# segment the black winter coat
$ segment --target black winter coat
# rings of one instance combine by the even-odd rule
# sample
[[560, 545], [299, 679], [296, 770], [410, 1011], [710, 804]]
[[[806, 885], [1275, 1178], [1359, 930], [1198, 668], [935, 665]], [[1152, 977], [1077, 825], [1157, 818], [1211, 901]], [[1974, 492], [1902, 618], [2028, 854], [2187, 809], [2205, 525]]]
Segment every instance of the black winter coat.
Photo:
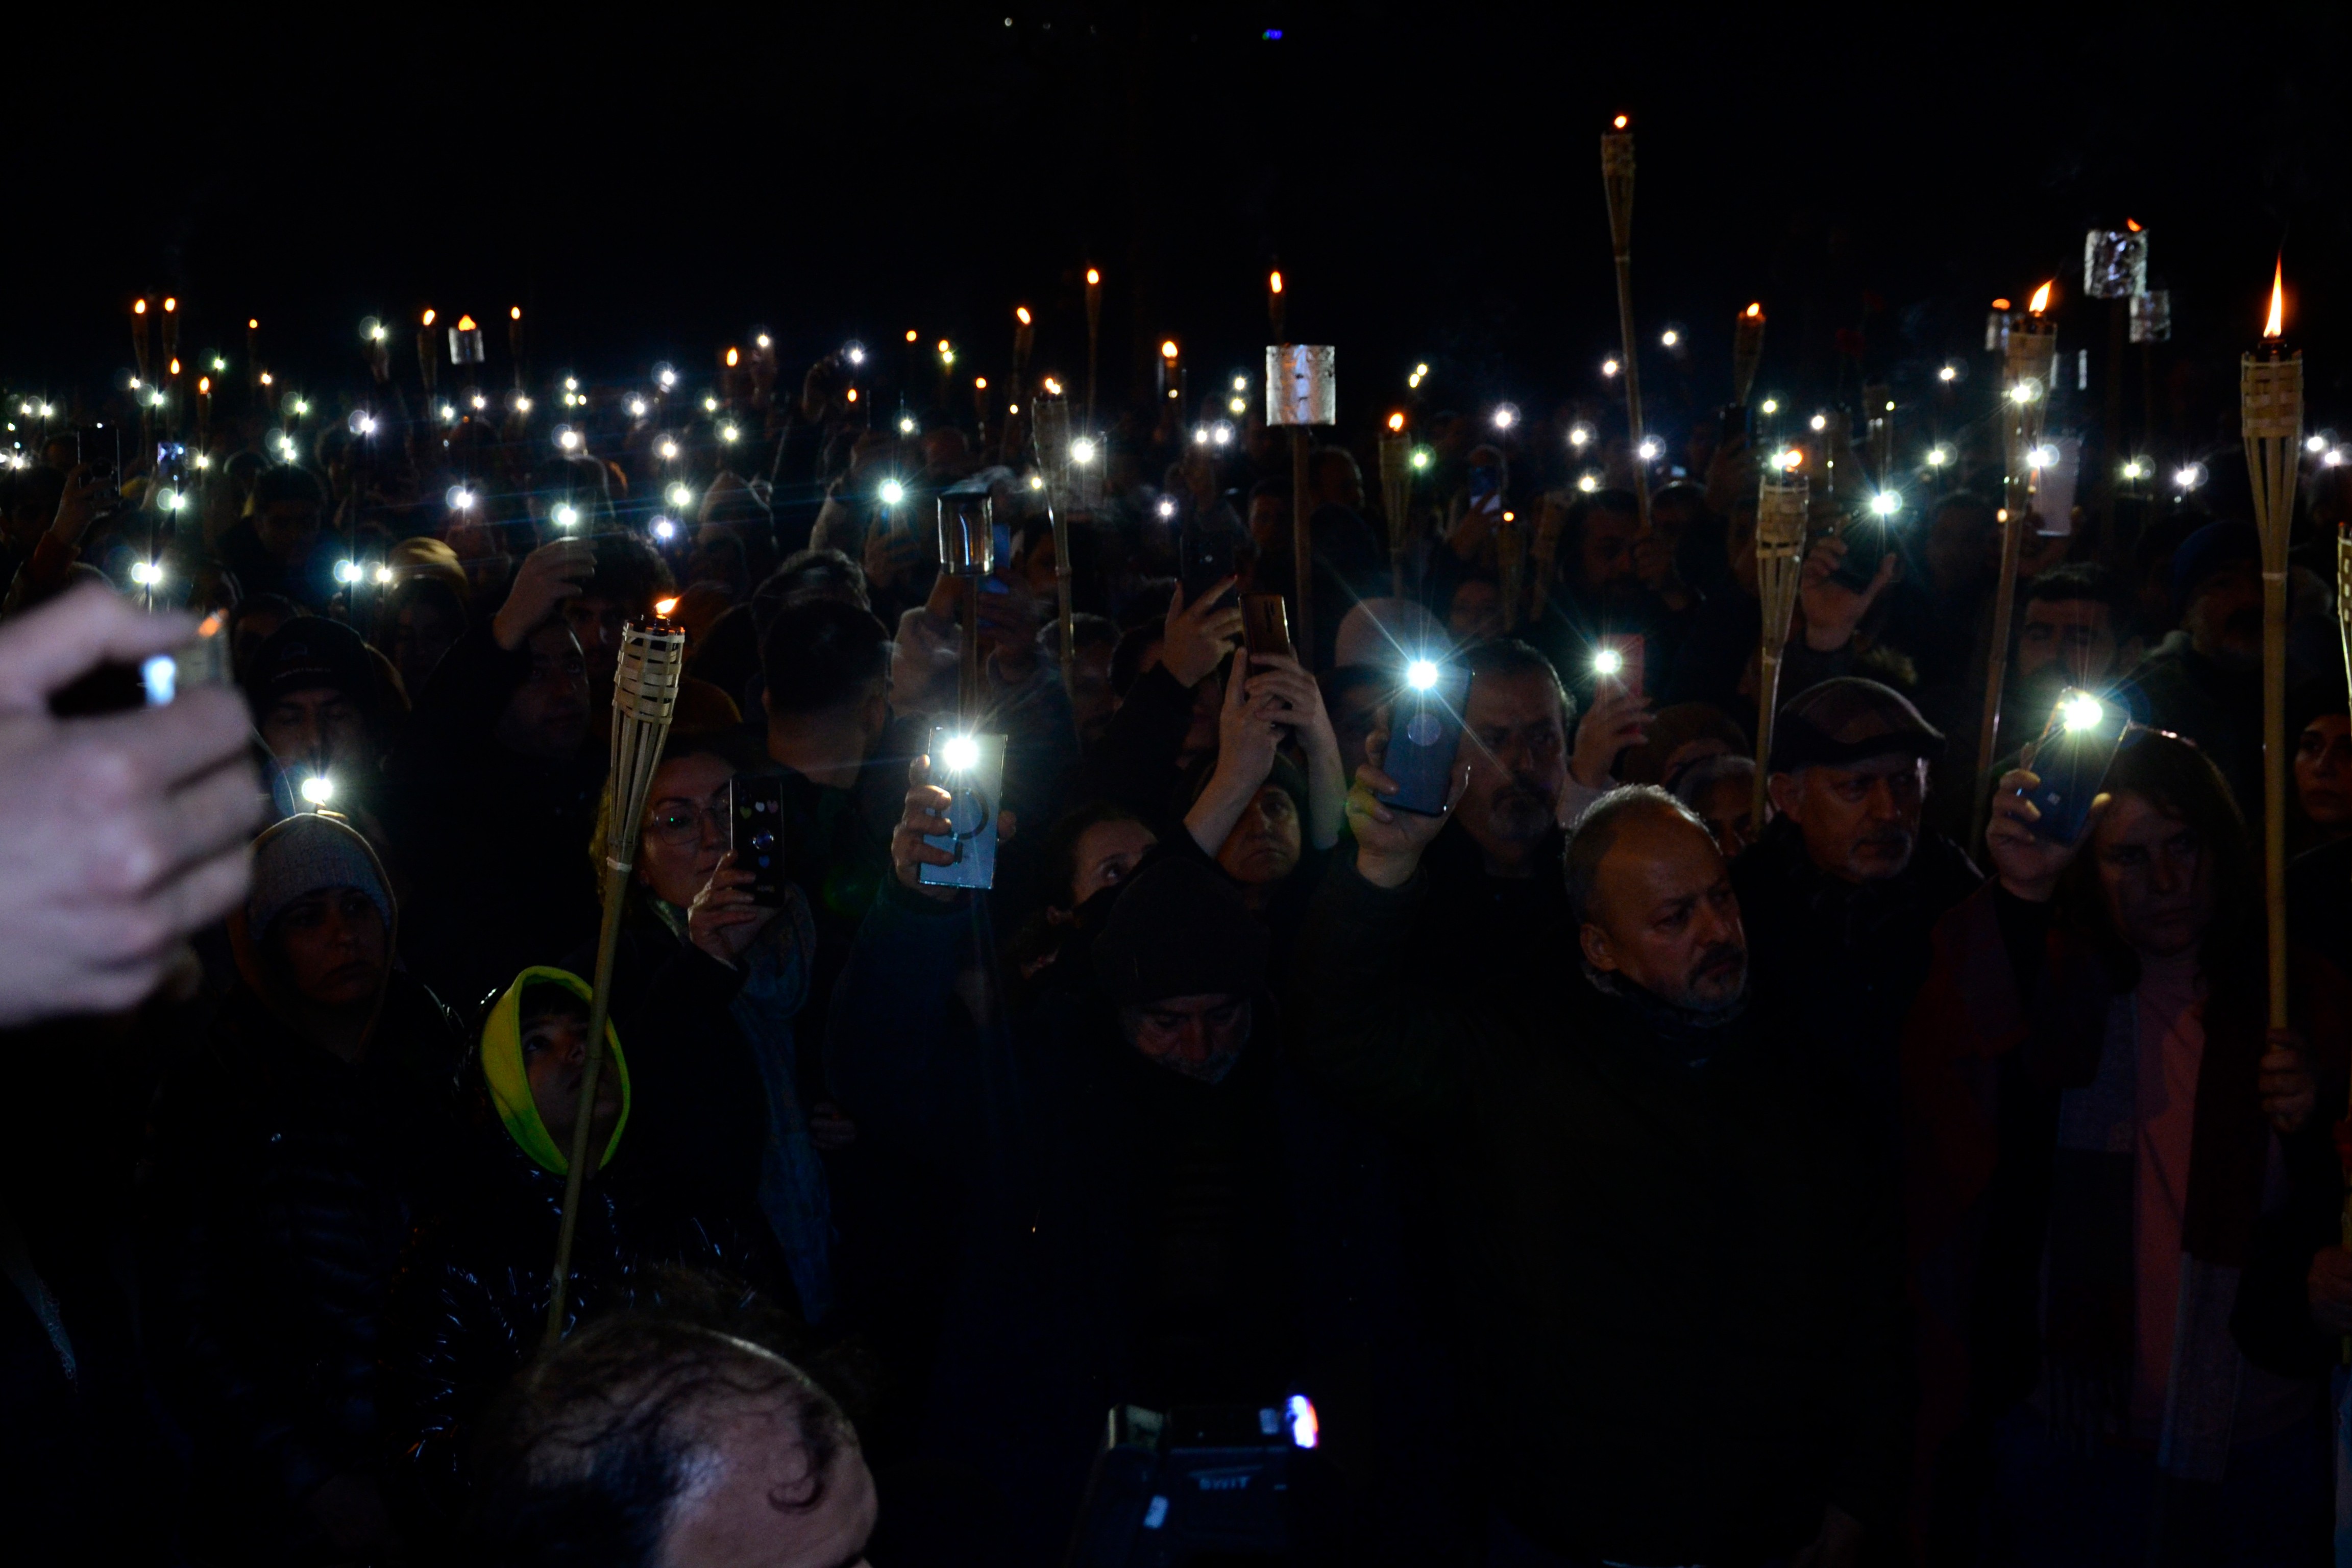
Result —
[[380, 1314], [411, 1226], [434, 1206], [453, 1167], [455, 1068], [465, 1048], [457, 1023], [424, 986], [394, 973], [367, 1054], [356, 1068], [298, 1036], [247, 988], [232, 996], [204, 1050], [173, 1075], [158, 1107], [144, 1208], [144, 1279], [150, 1341], [166, 1400], [194, 1442], [194, 1536], [252, 1562], [314, 1560], [323, 1545], [299, 1503], [330, 1477], [375, 1468]]

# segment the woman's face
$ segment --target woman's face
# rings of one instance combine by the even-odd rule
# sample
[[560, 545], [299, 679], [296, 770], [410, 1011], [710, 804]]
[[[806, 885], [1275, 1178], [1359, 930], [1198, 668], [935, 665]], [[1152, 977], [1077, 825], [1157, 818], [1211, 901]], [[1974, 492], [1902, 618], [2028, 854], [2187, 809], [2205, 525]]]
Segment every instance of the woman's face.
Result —
[[1156, 836], [1143, 823], [1129, 820], [1100, 822], [1087, 828], [1079, 837], [1073, 858], [1075, 869], [1066, 909], [1074, 910], [1104, 889], [1124, 881], [1140, 860], [1157, 843]]
[[307, 1001], [321, 1006], [346, 1006], [371, 1001], [381, 988], [388, 969], [388, 933], [383, 915], [369, 896], [350, 887], [315, 891], [293, 901], [271, 922], [267, 938], [283, 964], [289, 984]]
[[637, 865], [637, 879], [656, 897], [676, 907], [686, 908], [707, 883], [730, 845], [730, 787], [735, 770], [726, 760], [708, 753], [671, 759], [656, 770], [648, 792], [648, 806], [641, 832]]
[[1262, 786], [1218, 850], [1217, 862], [1235, 880], [1248, 886], [1262, 886], [1280, 881], [1295, 868], [1300, 856], [1301, 830], [1297, 805], [1287, 791], [1272, 784]]
[[2293, 765], [2297, 795], [2305, 815], [2316, 825], [2337, 832], [2352, 828], [2352, 720], [2341, 713], [2312, 719], [2300, 734]]
[[2151, 958], [2173, 957], [2192, 950], [2202, 939], [2213, 915], [2210, 859], [2190, 824], [2133, 792], [2116, 795], [2095, 833], [2092, 848], [2111, 921], [2118, 935], [2137, 952]]

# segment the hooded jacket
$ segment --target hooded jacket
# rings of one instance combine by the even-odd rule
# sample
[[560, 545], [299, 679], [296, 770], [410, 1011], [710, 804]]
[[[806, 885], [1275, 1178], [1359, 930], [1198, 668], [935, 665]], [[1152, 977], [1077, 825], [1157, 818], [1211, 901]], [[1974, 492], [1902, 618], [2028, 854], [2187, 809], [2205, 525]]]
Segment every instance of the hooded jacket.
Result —
[[[520, 1006], [525, 986], [547, 982], [588, 997], [588, 984], [566, 971], [534, 966], [522, 972], [491, 1007], [466, 1073], [468, 1127], [460, 1181], [453, 1201], [426, 1225], [403, 1267], [388, 1312], [383, 1349], [386, 1410], [382, 1438], [392, 1506], [420, 1541], [444, 1540], [463, 1512], [468, 1495], [465, 1458], [477, 1424], [495, 1394], [541, 1348], [569, 1163], [540, 1117], [524, 1068]], [[666, 1283], [697, 1274], [739, 1279], [758, 1276], [768, 1265], [730, 1226], [705, 1223], [649, 1197], [643, 1173], [623, 1157], [635, 1095], [617, 1033], [608, 1023], [606, 1065], [622, 1089], [622, 1112], [593, 1177], [583, 1184], [568, 1277], [564, 1331], [609, 1310], [659, 1304]]]
[[[156, 1111], [142, 1230], [147, 1321], [164, 1397], [194, 1442], [194, 1536], [232, 1546], [247, 1562], [307, 1561], [325, 1544], [299, 1504], [333, 1475], [371, 1472], [375, 1463], [380, 1313], [403, 1246], [416, 1217], [436, 1205], [454, 1136], [452, 1086], [463, 1035], [433, 994], [403, 973], [388, 971], [355, 1066], [310, 1039], [240, 910], [228, 922], [240, 980], [201, 1049], [169, 1076]], [[257, 852], [299, 823], [317, 832], [330, 818], [293, 817], [263, 834]], [[331, 823], [373, 867], [375, 858], [356, 832]]]

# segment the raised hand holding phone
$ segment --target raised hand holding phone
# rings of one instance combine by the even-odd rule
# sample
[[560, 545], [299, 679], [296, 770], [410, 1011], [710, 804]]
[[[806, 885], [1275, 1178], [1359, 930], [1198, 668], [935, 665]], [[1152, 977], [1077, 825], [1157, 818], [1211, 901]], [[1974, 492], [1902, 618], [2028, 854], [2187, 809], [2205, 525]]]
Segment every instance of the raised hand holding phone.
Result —
[[1424, 851], [1445, 825], [1449, 814], [1468, 783], [1469, 768], [1466, 763], [1453, 764], [1440, 810], [1434, 814], [1400, 809], [1391, 804], [1399, 792], [1399, 784], [1384, 769], [1391, 747], [1392, 711], [1385, 713], [1367, 742], [1367, 762], [1358, 769], [1346, 802], [1347, 817], [1357, 846], [1357, 870], [1369, 883], [1391, 889], [1410, 881]]

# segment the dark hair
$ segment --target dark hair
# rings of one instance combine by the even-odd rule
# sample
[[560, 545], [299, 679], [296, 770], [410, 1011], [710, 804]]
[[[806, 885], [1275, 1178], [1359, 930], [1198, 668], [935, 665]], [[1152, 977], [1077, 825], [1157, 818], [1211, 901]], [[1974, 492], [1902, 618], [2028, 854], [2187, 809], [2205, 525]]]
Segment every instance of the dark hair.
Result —
[[1164, 622], [1155, 621], [1132, 627], [1119, 637], [1114, 651], [1110, 677], [1114, 692], [1124, 699], [1141, 674], [1144, 658], [1164, 642]]
[[[1107, 645], [1116, 648], [1122, 636], [1118, 625], [1108, 616], [1089, 612], [1075, 611], [1072, 616], [1073, 647], [1076, 651]], [[1058, 630], [1049, 619], [1040, 630], [1041, 640], [1051, 640], [1058, 648]]]
[[2131, 595], [2115, 573], [2097, 563], [2069, 563], [2045, 570], [2029, 581], [2022, 599], [2027, 603], [2037, 601], [2051, 603], [2088, 602], [2102, 605], [2108, 610], [2110, 627], [2119, 640], [2129, 634], [2134, 606]]
[[857, 1436], [835, 1401], [794, 1363], [731, 1333], [680, 1316], [631, 1311], [590, 1323], [519, 1377], [494, 1411], [478, 1454], [484, 1484], [467, 1524], [468, 1559], [506, 1568], [548, 1565], [648, 1568], [658, 1560], [665, 1524], [707, 1445], [711, 1418], [730, 1406], [772, 1400], [786, 1405], [810, 1464], [802, 1484], [769, 1493], [770, 1505], [781, 1512], [803, 1514], [820, 1505], [841, 1455], [857, 1449]]
[[761, 660], [766, 703], [775, 711], [790, 714], [818, 713], [860, 699], [867, 686], [887, 678], [890, 649], [887, 632], [871, 613], [829, 598], [814, 598], [782, 607], [761, 639]]
[[[2260, 873], [2243, 816], [2213, 761], [2190, 742], [2162, 731], [2139, 731], [2117, 752], [2100, 788], [2109, 795], [2137, 795], [2163, 812], [2185, 822], [2197, 837], [2202, 870], [2210, 877], [2214, 902], [2200, 955], [2215, 1005], [2260, 1008], [2266, 971]], [[2113, 927], [2097, 868], [2094, 837], [2060, 878], [2058, 899], [2063, 917], [2095, 943], [2117, 993], [2136, 989], [2140, 973], [2137, 957]]]
[[1309, 479], [1311, 484], [1319, 487], [1327, 482], [1325, 477], [1327, 471], [1343, 465], [1360, 477], [1360, 468], [1352, 454], [1344, 447], [1322, 446], [1316, 448], [1309, 458]]
[[1551, 684], [1561, 704], [1563, 727], [1572, 727], [1576, 719], [1576, 704], [1566, 689], [1554, 665], [1541, 651], [1521, 639], [1503, 637], [1481, 643], [1465, 651], [1461, 658], [1474, 682], [1481, 676], [1501, 679], [1539, 675]]
[[289, 464], [277, 464], [268, 468], [256, 479], [247, 504], [248, 512], [258, 513], [281, 501], [299, 501], [322, 509], [327, 505], [326, 492], [319, 479], [306, 468]]
[[594, 571], [581, 589], [582, 596], [609, 599], [622, 605], [631, 616], [647, 615], [656, 595], [673, 586], [673, 579], [667, 564], [646, 542], [634, 534], [610, 533], [593, 539]]
[[750, 601], [755, 622], [764, 626], [782, 605], [808, 596], [830, 596], [865, 610], [871, 608], [866, 579], [861, 566], [842, 551], [829, 548], [804, 548], [789, 557], [754, 589]]
[[576, 1019], [584, 1023], [590, 1016], [590, 1004], [567, 987], [551, 981], [536, 981], [525, 986], [519, 1002], [519, 1016], [523, 1019], [551, 1015]]
[[1066, 907], [1060, 902], [1076, 879], [1077, 848], [1086, 832], [1100, 825], [1122, 822], [1144, 822], [1140, 815], [1114, 801], [1097, 801], [1072, 808], [1056, 820], [1043, 839], [1038, 853], [1039, 887], [1044, 902], [1057, 908]]
[[1668, 816], [1688, 824], [1712, 844], [1713, 833], [1690, 808], [1663, 788], [1650, 784], [1632, 784], [1611, 791], [1587, 810], [1569, 836], [1563, 857], [1563, 874], [1572, 919], [1580, 925], [1589, 921], [1596, 891], [1599, 868], [1627, 820], [1639, 816]]
[[1386, 691], [1391, 682], [1391, 677], [1378, 665], [1359, 664], [1336, 667], [1324, 672], [1318, 681], [1327, 711], [1335, 710], [1341, 700], [1360, 688], [1370, 686]]

